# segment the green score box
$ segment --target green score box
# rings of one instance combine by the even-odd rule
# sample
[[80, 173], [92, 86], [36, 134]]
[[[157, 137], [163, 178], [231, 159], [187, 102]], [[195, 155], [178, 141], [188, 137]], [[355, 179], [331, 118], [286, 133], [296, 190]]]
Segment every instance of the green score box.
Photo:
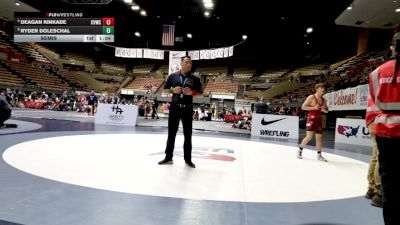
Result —
[[103, 34], [114, 34], [114, 26], [103, 26]]

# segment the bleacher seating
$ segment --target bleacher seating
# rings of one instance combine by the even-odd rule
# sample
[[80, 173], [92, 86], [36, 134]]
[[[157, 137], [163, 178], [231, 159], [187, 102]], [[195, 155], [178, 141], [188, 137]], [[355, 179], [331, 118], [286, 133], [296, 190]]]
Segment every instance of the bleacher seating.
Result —
[[39, 62], [48, 63], [50, 63], [50, 61], [40, 53], [36, 50], [29, 44], [24, 42], [20, 42], [22, 43], [15, 43], [16, 45], [17, 46], [23, 50], [25, 54], [33, 59], [34, 59]]
[[[348, 75], [359, 74], [368, 73], [380, 65], [386, 60], [385, 56], [387, 52], [386, 50], [384, 51], [377, 51], [365, 53], [356, 57], [352, 58], [347, 61], [343, 62], [343, 64], [338, 66], [334, 69], [331, 72], [332, 76], [337, 74], [342, 75], [350, 74]], [[364, 69], [367, 68], [366, 72]]]
[[42, 44], [35, 43], [33, 47], [37, 50], [48, 55], [52, 58], [59, 58], [59, 54], [57, 53], [55, 49], [51, 48], [50, 47], [41, 45]]
[[145, 64], [141, 65], [137, 65], [133, 67], [132, 73], [147, 74], [151, 72], [154, 66], [153, 64]]
[[159, 69], [158, 68], [157, 73], [161, 74], [166, 75], [168, 74], [169, 66], [168, 64], [165, 64], [161, 65]]
[[5, 32], [0, 30], [0, 46], [4, 47], [5, 48], [10, 48], [13, 52], [20, 53], [26, 56], [31, 58], [31, 60], [34, 60], [39, 62], [50, 63], [50, 61], [40, 53], [31, 46], [30, 44], [22, 42], [20, 43], [14, 43], [13, 41], [13, 37]]
[[239, 88], [239, 84], [238, 83], [222, 81], [215, 81], [213, 82], [209, 82], [203, 92], [206, 94], [213, 93], [224, 93], [237, 94]]
[[257, 71], [253, 68], [235, 68], [233, 75], [234, 79], [247, 79], [251, 78], [255, 73]]
[[0, 83], [8, 85], [18, 86], [22, 86], [24, 83], [18, 76], [12, 73], [5, 68], [1, 67], [1, 64], [0, 67]]
[[274, 70], [268, 70], [264, 71], [260, 77], [258, 78], [261, 80], [272, 80], [280, 78], [285, 75], [288, 71], [288, 69], [276, 69]]
[[68, 84], [67, 84], [63, 81], [57, 77], [53, 75], [51, 75], [46, 71], [38, 66], [34, 64], [25, 63], [23, 62], [5, 61], [6, 65], [7, 65], [23, 76], [27, 78], [31, 83], [35, 83], [38, 86], [42, 88], [59, 89], [69, 89]]
[[147, 92], [149, 91], [153, 93], [156, 93], [164, 82], [166, 80], [162, 79], [158, 79], [151, 76], [137, 76], [132, 82], [128, 84], [126, 88], [129, 89], [139, 90], [143, 90]]
[[101, 67], [104, 73], [115, 74], [125, 74], [126, 72], [126, 70], [125, 65], [122, 64], [117, 62], [111, 61], [105, 61], [101, 63]]
[[95, 64], [92, 58], [88, 56], [76, 53], [67, 52], [68, 53], [64, 53], [66, 54], [61, 57], [63, 58], [72, 61], [77, 61], [84, 62], [85, 66], [92, 68], [95, 68]]
[[93, 73], [92, 75], [96, 80], [104, 83], [113, 84], [118, 84], [122, 81], [123, 77], [122, 76], [114, 75], [110, 75], [97, 73]]
[[202, 75], [213, 75], [211, 76], [220, 75], [226, 75], [228, 70], [228, 67], [225, 65], [216, 65], [210, 66], [209, 64], [207, 65], [202, 65], [204, 64], [197, 66], [196, 72]]

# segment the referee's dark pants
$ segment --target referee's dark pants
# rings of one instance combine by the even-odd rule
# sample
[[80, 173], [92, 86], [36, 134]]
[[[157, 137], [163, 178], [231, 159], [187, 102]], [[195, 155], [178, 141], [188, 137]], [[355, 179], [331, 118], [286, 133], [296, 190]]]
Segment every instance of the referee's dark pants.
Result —
[[192, 139], [192, 124], [193, 104], [187, 105], [175, 104], [171, 103], [168, 121], [168, 138], [165, 152], [167, 160], [172, 160], [175, 143], [175, 140], [179, 125], [180, 120], [182, 120], [184, 137], [184, 158], [185, 162], [191, 162], [192, 142], [191, 137]]
[[8, 120], [11, 116], [11, 109], [7, 108], [0, 107], [0, 126], [2, 126], [6, 120]]

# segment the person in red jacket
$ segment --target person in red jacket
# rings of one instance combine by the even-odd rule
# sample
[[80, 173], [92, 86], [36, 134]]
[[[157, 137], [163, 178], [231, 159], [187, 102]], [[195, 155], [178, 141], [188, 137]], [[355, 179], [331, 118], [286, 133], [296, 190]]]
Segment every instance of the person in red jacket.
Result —
[[317, 159], [321, 161], [328, 162], [321, 154], [322, 144], [322, 135], [323, 131], [322, 124], [322, 112], [327, 113], [328, 109], [327, 102], [323, 98], [325, 91], [325, 86], [322, 82], [315, 85], [316, 93], [307, 97], [307, 98], [300, 109], [309, 111], [307, 116], [306, 131], [307, 129], [306, 137], [302, 141], [300, 145], [297, 153], [297, 157], [302, 160], [302, 151], [304, 147], [313, 137], [315, 132], [317, 155]]
[[400, 144], [400, 33], [396, 33], [393, 37], [391, 49], [395, 59], [385, 63], [372, 72], [369, 76], [369, 86], [371, 99], [379, 112], [375, 117], [374, 122], [374, 132], [376, 136], [376, 140], [378, 145], [380, 170], [382, 187], [382, 196], [383, 214], [385, 225], [396, 225], [400, 224], [400, 217], [396, 206], [400, 201], [400, 191], [399, 172], [398, 164], [400, 156], [400, 152], [399, 148]]

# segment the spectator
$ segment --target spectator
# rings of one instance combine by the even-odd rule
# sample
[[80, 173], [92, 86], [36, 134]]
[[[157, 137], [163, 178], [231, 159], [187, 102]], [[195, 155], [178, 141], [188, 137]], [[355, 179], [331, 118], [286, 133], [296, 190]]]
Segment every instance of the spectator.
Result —
[[98, 102], [96, 94], [95, 96], [95, 91], [93, 90], [91, 90], [90, 96], [89, 94], [86, 98], [86, 100], [89, 106], [90, 110], [90, 114], [93, 116], [96, 109]]
[[257, 114], [266, 114], [268, 109], [268, 105], [264, 102], [264, 97], [261, 97], [260, 99], [255, 105], [256, 110], [255, 110]]

